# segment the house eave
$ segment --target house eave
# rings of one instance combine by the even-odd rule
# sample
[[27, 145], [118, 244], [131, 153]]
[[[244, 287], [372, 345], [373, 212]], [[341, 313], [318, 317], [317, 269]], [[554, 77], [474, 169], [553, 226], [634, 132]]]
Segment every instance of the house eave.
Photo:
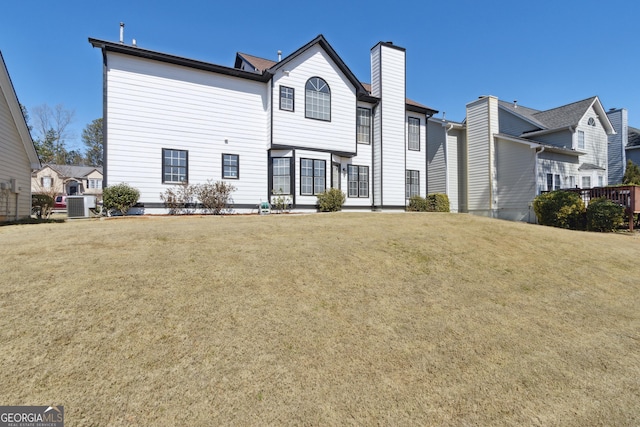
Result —
[[266, 82], [271, 79], [272, 74], [267, 72], [261, 73], [251, 72], [234, 68], [173, 55], [132, 46], [90, 38], [88, 40], [94, 48], [99, 48], [106, 52], [118, 53], [132, 56], [196, 69], [260, 82]]

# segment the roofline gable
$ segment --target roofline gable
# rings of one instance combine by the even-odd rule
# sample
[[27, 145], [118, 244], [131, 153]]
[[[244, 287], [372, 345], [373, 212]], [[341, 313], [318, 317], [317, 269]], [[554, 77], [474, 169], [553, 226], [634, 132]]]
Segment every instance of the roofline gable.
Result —
[[12, 120], [15, 125], [28, 158], [32, 169], [38, 168], [41, 164], [32, 138], [29, 130], [18, 99], [1, 51], [0, 52], [0, 92], [5, 99], [9, 108]]
[[[612, 135], [616, 134], [615, 130], [612, 124], [606, 111], [602, 105], [598, 97], [596, 95], [593, 101], [590, 106], [590, 108], [595, 108], [597, 115], [601, 122], [605, 131], [608, 135]], [[580, 119], [582, 120], [586, 114], [588, 110], [588, 108]]]
[[326, 52], [355, 88], [358, 96], [369, 95], [360, 82], [328, 42], [322, 34], [321, 34], [289, 55], [284, 58], [266, 71], [272, 75], [278, 70], [301, 54], [317, 44]]

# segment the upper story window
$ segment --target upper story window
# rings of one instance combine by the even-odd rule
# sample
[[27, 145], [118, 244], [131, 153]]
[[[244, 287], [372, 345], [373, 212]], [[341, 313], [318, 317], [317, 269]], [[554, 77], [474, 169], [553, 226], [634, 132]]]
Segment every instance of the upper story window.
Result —
[[52, 177], [48, 176], [46, 176], [41, 178], [41, 182], [42, 188], [47, 189], [51, 188], [52, 186], [52, 181], [53, 183]]
[[366, 108], [360, 108], [360, 106], [357, 110], [357, 143], [370, 144], [371, 138], [371, 110]]
[[585, 147], [585, 135], [584, 131], [578, 131], [578, 149], [584, 149]]
[[284, 86], [280, 86], [280, 109], [287, 111], [294, 111], [295, 104], [294, 101], [294, 96], [295, 92], [293, 88], [288, 87]]
[[408, 117], [408, 150], [415, 150], [420, 151], [420, 119], [416, 118]]
[[595, 128], [596, 124], [595, 119], [592, 117], [590, 117], [587, 124], [590, 126], [594, 126]]
[[330, 121], [331, 117], [331, 97], [330, 90], [326, 82], [322, 79], [318, 77], [312, 77], [307, 82], [305, 86], [305, 117], [310, 118], [327, 121]]
[[166, 149], [162, 149], [163, 166], [162, 177], [162, 183], [182, 183], [188, 181], [188, 151], [184, 150]]

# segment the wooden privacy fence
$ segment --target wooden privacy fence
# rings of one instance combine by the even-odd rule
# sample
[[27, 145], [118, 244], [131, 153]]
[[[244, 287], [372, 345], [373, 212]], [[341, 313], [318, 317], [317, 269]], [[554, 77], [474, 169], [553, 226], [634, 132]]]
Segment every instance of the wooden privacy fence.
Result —
[[568, 189], [564, 190], [574, 192], [580, 195], [586, 206], [590, 200], [604, 197], [611, 201], [624, 207], [629, 220], [629, 230], [633, 232], [634, 224], [634, 215], [640, 212], [640, 186], [618, 186], [614, 187], [598, 187], [587, 189]]

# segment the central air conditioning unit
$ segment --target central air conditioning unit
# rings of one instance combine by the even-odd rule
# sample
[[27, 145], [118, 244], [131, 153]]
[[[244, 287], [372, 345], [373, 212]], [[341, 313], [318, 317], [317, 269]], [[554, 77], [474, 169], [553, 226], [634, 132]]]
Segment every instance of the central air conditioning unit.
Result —
[[67, 202], [67, 216], [69, 219], [86, 218], [90, 218], [90, 209], [96, 208], [96, 196], [90, 195], [86, 195], [82, 196], [67, 196], [66, 200]]

